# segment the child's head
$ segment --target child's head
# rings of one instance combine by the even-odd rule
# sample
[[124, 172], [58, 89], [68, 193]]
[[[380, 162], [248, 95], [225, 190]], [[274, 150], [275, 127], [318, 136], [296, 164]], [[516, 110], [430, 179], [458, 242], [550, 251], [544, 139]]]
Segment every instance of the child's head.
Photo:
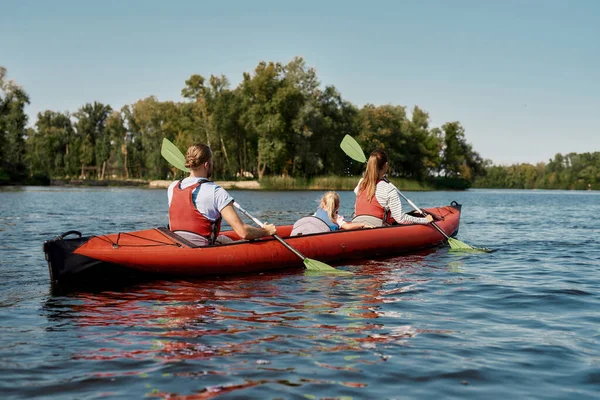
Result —
[[337, 213], [339, 208], [340, 202], [339, 196], [335, 191], [330, 191], [325, 193], [321, 199], [320, 204], [321, 208], [326, 211], [331, 221], [335, 223], [337, 219]]

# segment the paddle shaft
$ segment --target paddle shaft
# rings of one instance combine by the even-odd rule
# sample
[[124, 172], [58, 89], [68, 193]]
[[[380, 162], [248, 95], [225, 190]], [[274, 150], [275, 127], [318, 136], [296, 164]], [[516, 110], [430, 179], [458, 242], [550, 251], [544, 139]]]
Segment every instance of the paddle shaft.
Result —
[[[417, 212], [421, 213], [421, 215], [427, 215], [409, 199], [405, 196], [396, 188], [397, 191], [399, 195], [407, 201]], [[436, 228], [446, 239], [450, 240], [450, 238], [433, 220], [429, 223]]]
[[[292, 252], [304, 261], [307, 258], [286, 242], [278, 235], [273, 235], [273, 237], [286, 247], [286, 248]], [[259, 220], [251, 215], [236, 202], [234, 200], [234, 206], [244, 214], [251, 219], [258, 225], [262, 228], [264, 224]]]

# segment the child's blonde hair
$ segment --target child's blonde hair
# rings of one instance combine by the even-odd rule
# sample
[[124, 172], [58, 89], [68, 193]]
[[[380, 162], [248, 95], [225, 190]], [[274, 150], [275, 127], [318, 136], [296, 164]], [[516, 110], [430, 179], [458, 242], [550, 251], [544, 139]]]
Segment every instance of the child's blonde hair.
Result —
[[336, 223], [336, 218], [335, 214], [337, 209], [339, 208], [340, 200], [339, 195], [333, 191], [329, 191], [324, 194], [320, 201], [320, 205], [319, 205], [322, 209], [326, 211], [330, 219], [334, 223]]

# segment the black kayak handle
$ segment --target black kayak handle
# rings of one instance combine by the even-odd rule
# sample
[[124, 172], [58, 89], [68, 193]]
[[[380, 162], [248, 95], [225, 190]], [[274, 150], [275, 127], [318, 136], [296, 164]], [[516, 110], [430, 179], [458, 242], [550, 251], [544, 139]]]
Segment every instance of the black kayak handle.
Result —
[[68, 231], [59, 236], [60, 239], [64, 239], [67, 236], [74, 234], [79, 236], [80, 239], [82, 236], [82, 235], [79, 231], [73, 230], [69, 231]]

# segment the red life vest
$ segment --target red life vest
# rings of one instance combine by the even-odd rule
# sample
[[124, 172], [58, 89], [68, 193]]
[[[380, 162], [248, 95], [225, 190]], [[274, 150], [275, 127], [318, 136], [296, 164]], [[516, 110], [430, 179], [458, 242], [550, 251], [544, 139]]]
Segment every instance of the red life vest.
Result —
[[208, 239], [210, 244], [213, 244], [220, 231], [220, 227], [222, 218], [220, 216], [215, 222], [211, 221], [203, 215], [198, 210], [192, 200], [193, 191], [206, 181], [203, 180], [184, 189], [181, 188], [181, 180], [173, 189], [173, 193], [169, 210], [169, 223], [171, 231], [188, 231], [202, 236]]
[[[382, 206], [378, 201], [374, 194], [370, 202], [367, 198], [367, 191], [362, 189], [357, 195], [355, 207], [355, 216], [366, 215], [372, 216], [381, 219], [385, 223], [390, 225], [396, 221], [391, 217], [391, 213]], [[376, 184], [383, 180], [378, 180]]]

